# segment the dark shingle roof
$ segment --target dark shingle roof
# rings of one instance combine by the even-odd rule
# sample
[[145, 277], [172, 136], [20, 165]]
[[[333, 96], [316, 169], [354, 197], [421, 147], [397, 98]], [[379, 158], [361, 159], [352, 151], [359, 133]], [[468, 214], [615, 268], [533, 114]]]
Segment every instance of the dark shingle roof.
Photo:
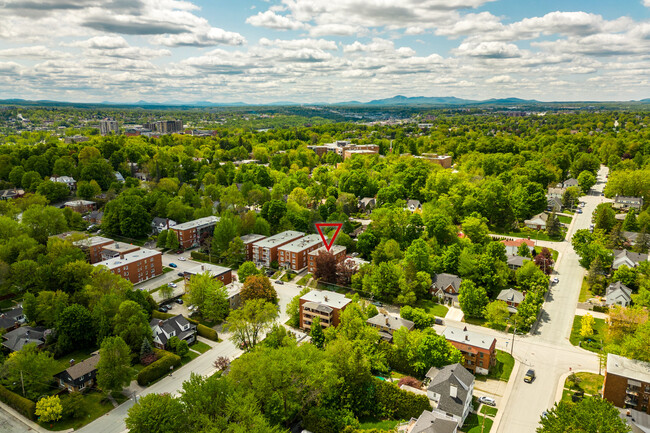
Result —
[[[460, 364], [455, 364], [446, 366], [439, 369], [432, 367], [429, 371], [426, 376], [431, 379], [428, 390], [440, 395], [440, 399], [437, 406], [439, 410], [462, 417], [465, 405], [470, 387], [474, 381], [474, 376]], [[457, 397], [453, 398], [450, 395], [450, 386], [456, 386], [457, 392]]]
[[456, 275], [445, 273], [435, 274], [432, 280], [432, 287], [438, 289], [442, 289], [448, 287], [450, 284], [453, 288], [457, 293], [462, 282], [462, 279]]
[[430, 411], [425, 410], [418, 418], [416, 423], [415, 423], [409, 433], [455, 433], [458, 426], [458, 423], [454, 420], [445, 419], [438, 416]]
[[35, 343], [38, 345], [45, 343], [45, 333], [46, 329], [43, 327], [37, 327], [23, 326], [7, 333], [3, 336], [4, 340], [3, 345], [13, 351], [21, 350], [26, 344]]
[[69, 374], [71, 379], [75, 380], [97, 369], [97, 365], [100, 359], [100, 356], [98, 352], [94, 352], [91, 357], [85, 360], [75, 364], [64, 371]]

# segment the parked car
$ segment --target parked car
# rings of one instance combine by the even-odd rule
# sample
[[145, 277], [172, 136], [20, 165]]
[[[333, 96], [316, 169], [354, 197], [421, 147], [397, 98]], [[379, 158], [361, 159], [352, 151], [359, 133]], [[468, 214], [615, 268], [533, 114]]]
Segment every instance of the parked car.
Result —
[[183, 252], [183, 250], [178, 250], [177, 249], [176, 254], [182, 254]]
[[168, 266], [172, 268], [177, 268], [177, 265], [174, 263], [169, 263], [169, 264]]
[[158, 309], [159, 312], [161, 312], [165, 313], [169, 310], [165, 307], [167, 306], [160, 306]]
[[440, 325], [444, 325], [444, 320], [442, 318], [436, 317], [435, 320], [435, 324]]
[[576, 212], [579, 214], [583, 213], [582, 212], [582, 209], [578, 208]]
[[179, 298], [178, 298], [173, 301], [180, 305], [182, 305], [184, 303], [183, 299]]
[[496, 402], [494, 398], [486, 396], [481, 396], [483, 397], [479, 397], [478, 401], [483, 404], [491, 406], [496, 406]]
[[383, 307], [383, 303], [382, 303], [378, 301], [375, 301], [371, 303], [377, 307]]
[[185, 261], [188, 260], [184, 257], [179, 257], [178, 260], [181, 261]]
[[171, 282], [167, 284], [169, 285], [167, 286], [174, 288], [178, 287], [176, 286], [178, 285], [172, 282]]
[[184, 277], [186, 275], [182, 272], [179, 272], [177, 275], [180, 277]]
[[533, 369], [529, 369], [526, 374], [524, 378], [524, 382], [528, 383], [532, 383], [534, 381], [535, 377], [535, 372]]
[[284, 282], [280, 280], [276, 280], [275, 283], [279, 285], [283, 285], [284, 283]]
[[553, 277], [552, 279], [552, 283], [555, 284], [559, 283], [559, 278], [557, 277]]

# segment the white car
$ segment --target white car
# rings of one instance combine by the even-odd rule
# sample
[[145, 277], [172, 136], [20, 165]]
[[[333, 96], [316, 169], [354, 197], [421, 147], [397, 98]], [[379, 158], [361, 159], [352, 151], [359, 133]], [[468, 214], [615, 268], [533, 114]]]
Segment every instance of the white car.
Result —
[[178, 285], [172, 282], [167, 284], [169, 285], [167, 286], [174, 288], [178, 287], [176, 286]]
[[181, 261], [186, 261], [186, 258], [184, 257], [179, 257], [178, 260]]
[[559, 278], [558, 277], [554, 277], [552, 280], [552, 281], [553, 284], [557, 284], [559, 282]]
[[496, 406], [496, 402], [494, 398], [489, 397], [485, 396], [481, 396], [483, 397], [479, 397], [478, 401], [483, 404], [491, 406]]

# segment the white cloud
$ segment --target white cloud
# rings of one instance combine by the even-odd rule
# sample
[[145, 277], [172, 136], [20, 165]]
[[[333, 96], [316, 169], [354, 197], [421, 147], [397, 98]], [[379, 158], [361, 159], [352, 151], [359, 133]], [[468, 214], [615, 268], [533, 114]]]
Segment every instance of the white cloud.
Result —
[[458, 55], [462, 56], [475, 57], [489, 59], [506, 59], [510, 58], [521, 57], [522, 54], [518, 47], [514, 44], [497, 41], [488, 41], [479, 43], [465, 42], [453, 51]]
[[38, 46], [30, 46], [15, 48], [0, 50], [0, 57], [8, 58], [12, 57], [19, 58], [30, 58], [51, 59], [68, 57], [72, 54], [54, 50], [42, 45]]
[[305, 24], [285, 16], [277, 14], [269, 9], [267, 11], [258, 13], [257, 15], [251, 16], [246, 19], [246, 23], [258, 27], [264, 27], [279, 30], [295, 30], [304, 29], [309, 27]]
[[486, 80], [486, 83], [493, 84], [512, 83], [516, 81], [511, 77], [508, 75], [497, 75], [499, 76], [494, 76]]
[[241, 45], [247, 42], [241, 34], [224, 30], [219, 28], [212, 27], [208, 29], [195, 31], [191, 33], [187, 33], [164, 35], [158, 35], [151, 38], [152, 43], [170, 47], [193, 46], [199, 47], [219, 45]]
[[305, 39], [283, 40], [276, 39], [272, 40], [265, 38], [261, 38], [258, 43], [263, 46], [269, 46], [287, 49], [296, 49], [307, 48], [323, 50], [337, 50], [338, 48], [336, 42], [330, 40], [320, 39]]

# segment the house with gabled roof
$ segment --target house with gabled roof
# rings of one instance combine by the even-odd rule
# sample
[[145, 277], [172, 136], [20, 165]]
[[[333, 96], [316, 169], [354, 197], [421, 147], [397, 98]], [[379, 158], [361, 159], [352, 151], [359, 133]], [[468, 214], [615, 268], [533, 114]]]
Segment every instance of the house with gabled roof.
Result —
[[25, 323], [26, 319], [24, 315], [22, 306], [19, 305], [13, 309], [0, 313], [0, 330], [10, 331], [18, 328], [21, 324]]
[[433, 367], [427, 372], [426, 377], [428, 380], [427, 395], [432, 402], [433, 406], [432, 412], [446, 419], [454, 420], [461, 426], [469, 414], [472, 407], [472, 400], [475, 378], [469, 371], [460, 364], [457, 363], [440, 368]]
[[574, 187], [578, 187], [579, 185], [579, 183], [577, 179], [575, 178], [570, 178], [566, 180], [562, 184], [564, 188]]
[[91, 357], [83, 361], [76, 363], [74, 359], [70, 359], [70, 367], [54, 376], [57, 380], [59, 387], [72, 392], [80, 391], [86, 388], [89, 388], [95, 385], [97, 372], [97, 366], [100, 359], [100, 355], [98, 351], [92, 353]]
[[559, 186], [561, 187], [549, 187], [547, 193], [547, 198], [562, 198], [566, 189], [566, 188]]
[[625, 265], [631, 268], [638, 266], [640, 262], [648, 261], [648, 254], [638, 253], [632, 252], [628, 250], [613, 250], [614, 258], [612, 266], [612, 269], [617, 270], [620, 266]]
[[412, 200], [412, 199], [407, 201], [406, 205], [406, 209], [412, 212], [419, 211], [423, 210], [422, 209], [422, 205], [420, 201], [418, 200]]
[[516, 255], [514, 256], [508, 256], [507, 260], [507, 264], [509, 268], [516, 271], [518, 269], [522, 267], [525, 263], [531, 259]]
[[528, 247], [530, 253], [534, 255], [535, 249], [535, 243], [533, 240], [520, 238], [518, 239], [511, 239], [513, 240], [507, 239], [501, 240], [501, 243], [505, 245], [506, 253], [509, 256], [513, 256], [518, 255], [518, 253], [520, 246], [525, 245]]
[[189, 322], [186, 318], [179, 314], [179, 315], [163, 320], [153, 318], [150, 322], [150, 326], [152, 330], [154, 344], [157, 348], [164, 349], [167, 347], [169, 339], [175, 336], [180, 340], [185, 340], [189, 344], [193, 343], [196, 340], [197, 326]]
[[548, 218], [548, 214], [542, 212], [542, 213], [535, 215], [529, 219], [524, 221], [526, 227], [538, 230], [546, 230], [546, 225]]
[[549, 211], [556, 212], [560, 212], [563, 208], [563, 204], [561, 199], [556, 197], [551, 197], [553, 198], [548, 198], [547, 203], [547, 210]]
[[503, 301], [508, 305], [508, 310], [512, 313], [517, 313], [517, 309], [519, 305], [525, 298], [525, 293], [519, 291], [511, 288], [500, 291], [496, 299]]
[[613, 207], [620, 209], [627, 209], [632, 208], [638, 210], [642, 210], [644, 203], [643, 197], [627, 196], [621, 196], [617, 195], [614, 199]]
[[625, 285], [619, 281], [616, 282], [608, 286], [606, 291], [605, 302], [607, 306], [618, 305], [625, 307], [629, 306], [632, 300], [631, 296], [632, 290]]
[[452, 305], [458, 304], [458, 295], [460, 286], [463, 280], [455, 274], [442, 273], [433, 275], [430, 291], [433, 295], [438, 297], [443, 302]]
[[358, 205], [360, 210], [364, 211], [369, 213], [376, 205], [376, 199], [372, 197], [365, 197], [360, 199]]
[[414, 322], [400, 317], [398, 317], [383, 313], [380, 313], [368, 319], [367, 318], [367, 323], [371, 326], [378, 329], [381, 338], [386, 341], [392, 342], [394, 332], [403, 327], [410, 331], [414, 328]]
[[33, 343], [39, 348], [43, 347], [51, 330], [41, 327], [23, 326], [6, 333], [2, 336], [3, 340], [2, 345], [11, 351], [20, 351], [25, 345]]
[[412, 418], [406, 428], [406, 433], [458, 433], [458, 421], [444, 417], [439, 414], [425, 410], [417, 419]]

